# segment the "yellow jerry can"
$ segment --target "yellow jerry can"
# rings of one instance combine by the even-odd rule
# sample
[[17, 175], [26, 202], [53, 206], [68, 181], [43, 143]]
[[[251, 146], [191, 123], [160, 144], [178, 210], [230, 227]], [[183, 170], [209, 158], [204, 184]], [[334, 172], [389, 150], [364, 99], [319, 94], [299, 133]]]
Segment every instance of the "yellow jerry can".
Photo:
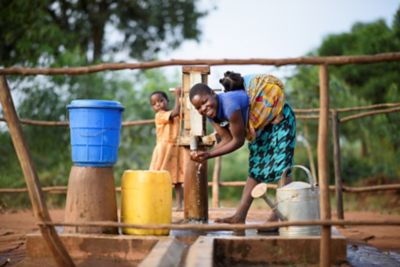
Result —
[[[126, 170], [123, 175], [121, 185], [121, 222], [133, 224], [170, 224], [172, 219], [172, 184], [171, 177], [168, 171], [158, 171]], [[126, 227], [122, 229], [122, 233], [136, 235], [169, 235], [169, 229], [144, 229], [128, 228]]]

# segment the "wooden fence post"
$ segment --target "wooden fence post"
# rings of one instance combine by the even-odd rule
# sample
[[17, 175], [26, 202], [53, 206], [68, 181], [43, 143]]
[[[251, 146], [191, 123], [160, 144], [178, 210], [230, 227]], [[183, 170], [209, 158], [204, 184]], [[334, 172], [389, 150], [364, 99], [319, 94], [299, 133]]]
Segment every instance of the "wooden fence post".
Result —
[[[3, 110], [4, 116], [6, 119], [12, 141], [22, 169], [27, 186], [35, 218], [42, 223], [51, 220], [49, 213], [46, 206], [35, 167], [27, 146], [19, 121], [8, 85], [5, 77], [0, 75], [0, 99]], [[56, 232], [54, 226], [41, 224], [39, 226], [42, 235], [53, 254], [56, 263], [60, 266], [75, 266], [72, 260]]]
[[212, 207], [214, 208], [218, 208], [219, 206], [219, 185], [221, 169], [221, 164], [222, 158], [220, 157], [216, 157], [214, 163], [214, 167], [212, 179]]
[[308, 141], [307, 136], [308, 138], [308, 127], [305, 126], [304, 129], [304, 136], [297, 136], [297, 141], [302, 142], [306, 150], [309, 161], [309, 162], [311, 173], [316, 182], [317, 180], [318, 182], [318, 177], [317, 177], [313, 154], [311, 145]]
[[344, 219], [343, 202], [343, 185], [341, 173], [341, 162], [340, 139], [340, 124], [337, 111], [333, 109], [332, 116], [332, 123], [333, 139], [334, 161], [335, 184], [336, 201], [337, 215], [338, 219]]
[[[329, 115], [329, 85], [328, 68], [326, 64], [320, 66], [319, 74], [320, 88], [320, 111], [318, 133], [318, 173], [320, 189], [320, 211], [322, 220], [330, 220], [331, 216], [329, 197], [329, 187], [328, 164], [328, 137]], [[320, 267], [326, 267], [330, 266], [331, 259], [330, 255], [331, 243], [331, 226], [322, 226], [321, 229], [320, 260]]]

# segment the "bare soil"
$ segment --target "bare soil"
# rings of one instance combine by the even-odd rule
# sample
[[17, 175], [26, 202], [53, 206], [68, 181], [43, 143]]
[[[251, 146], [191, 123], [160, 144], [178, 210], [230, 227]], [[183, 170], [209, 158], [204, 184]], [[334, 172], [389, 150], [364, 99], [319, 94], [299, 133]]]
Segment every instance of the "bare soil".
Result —
[[[12, 266], [23, 260], [25, 256], [26, 242], [26, 234], [39, 230], [35, 223], [36, 221], [31, 210], [19, 210], [14, 212], [8, 211], [3, 211], [0, 215], [0, 266]], [[337, 229], [348, 239], [349, 244], [360, 245], [369, 245], [377, 248], [383, 251], [391, 251], [400, 252], [400, 226], [351, 226]], [[400, 220], [400, 215], [381, 214], [376, 212], [347, 212], [344, 219], [355, 219], [359, 220], [368, 219]], [[64, 211], [60, 209], [55, 209], [50, 211], [52, 220], [57, 221], [63, 221]], [[249, 215], [248, 220], [259, 220], [259, 211], [251, 210]], [[182, 212], [174, 212], [174, 220], [179, 222], [179, 217], [183, 216]], [[233, 210], [231, 209], [223, 210], [217, 215], [229, 215]]]

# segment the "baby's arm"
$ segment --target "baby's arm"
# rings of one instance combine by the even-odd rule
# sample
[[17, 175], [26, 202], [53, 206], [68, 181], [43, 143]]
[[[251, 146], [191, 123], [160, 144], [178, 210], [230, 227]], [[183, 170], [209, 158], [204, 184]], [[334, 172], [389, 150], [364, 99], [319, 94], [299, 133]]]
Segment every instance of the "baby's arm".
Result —
[[178, 88], [175, 88], [175, 103], [174, 107], [171, 112], [170, 117], [170, 119], [175, 118], [173, 117], [179, 116], [180, 110], [180, 101], [181, 93], [182, 91], [180, 87], [176, 87]]

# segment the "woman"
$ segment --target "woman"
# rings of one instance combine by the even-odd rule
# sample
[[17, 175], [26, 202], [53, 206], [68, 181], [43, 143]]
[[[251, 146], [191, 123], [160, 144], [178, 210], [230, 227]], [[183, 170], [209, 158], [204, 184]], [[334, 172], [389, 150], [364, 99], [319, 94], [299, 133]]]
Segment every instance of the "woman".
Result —
[[[189, 97], [191, 102], [201, 115], [208, 117], [221, 140], [214, 148], [208, 151], [192, 152], [191, 159], [200, 162], [215, 157], [230, 153], [240, 148], [244, 144], [246, 137], [249, 141], [249, 173], [239, 206], [232, 216], [215, 220], [215, 222], [230, 223], [244, 223], [252, 202], [251, 191], [259, 182], [278, 182], [282, 175], [283, 171], [292, 166], [295, 145], [296, 127], [295, 117], [291, 108], [285, 101], [283, 93], [283, 84], [277, 79], [270, 75], [258, 75], [242, 77], [239, 73], [231, 72], [226, 72], [220, 82], [225, 87], [225, 92], [217, 95], [205, 84], [196, 84], [191, 88]], [[276, 220], [276, 216], [273, 212], [268, 221]], [[286, 184], [290, 179], [280, 182], [280, 186]], [[287, 175], [290, 177], [290, 168]]]

